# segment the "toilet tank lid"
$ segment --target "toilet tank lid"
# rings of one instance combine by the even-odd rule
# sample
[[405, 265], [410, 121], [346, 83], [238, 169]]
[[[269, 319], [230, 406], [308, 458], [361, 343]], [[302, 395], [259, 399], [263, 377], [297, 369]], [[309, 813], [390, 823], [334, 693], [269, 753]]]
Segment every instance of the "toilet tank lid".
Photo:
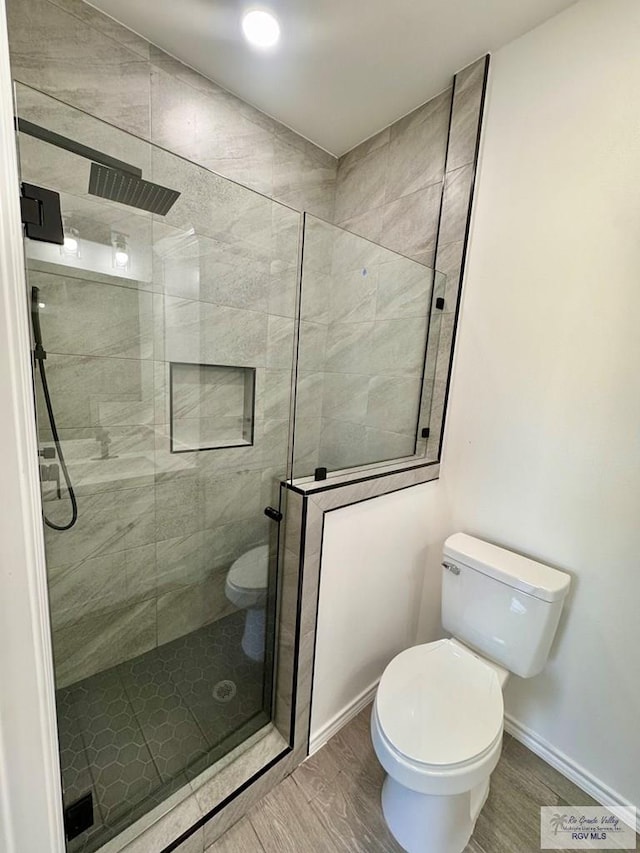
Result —
[[445, 541], [443, 552], [444, 557], [478, 571], [501, 582], [548, 602], [553, 602], [564, 598], [570, 585], [570, 575], [546, 565], [464, 533], [455, 533]]

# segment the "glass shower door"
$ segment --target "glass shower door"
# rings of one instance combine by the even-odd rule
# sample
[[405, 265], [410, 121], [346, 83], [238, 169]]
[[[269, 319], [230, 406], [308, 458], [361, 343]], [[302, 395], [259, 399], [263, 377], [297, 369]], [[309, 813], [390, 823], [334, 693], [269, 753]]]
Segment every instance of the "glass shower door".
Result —
[[64, 231], [62, 244], [24, 240], [35, 347], [34, 362], [44, 521], [65, 812], [70, 850], [93, 851], [179, 790], [191, 794], [190, 781], [273, 720], [278, 525], [263, 509], [279, 506], [279, 480], [286, 478], [297, 281], [299, 213], [29, 88], [17, 86], [18, 135], [22, 180], [60, 193]]

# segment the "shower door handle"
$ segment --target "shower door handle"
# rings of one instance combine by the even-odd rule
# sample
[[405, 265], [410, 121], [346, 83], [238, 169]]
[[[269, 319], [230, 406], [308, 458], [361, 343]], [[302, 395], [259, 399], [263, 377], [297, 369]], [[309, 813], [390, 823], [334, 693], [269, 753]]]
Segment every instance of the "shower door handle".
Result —
[[264, 509], [264, 514], [271, 519], [278, 523], [282, 521], [283, 517], [282, 513], [276, 509], [270, 506], [269, 506]]

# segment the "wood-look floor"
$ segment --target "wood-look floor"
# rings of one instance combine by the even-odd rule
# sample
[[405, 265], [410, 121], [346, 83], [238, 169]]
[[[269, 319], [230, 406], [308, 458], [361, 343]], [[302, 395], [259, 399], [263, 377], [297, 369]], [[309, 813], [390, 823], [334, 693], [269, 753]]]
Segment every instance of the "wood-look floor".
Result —
[[[207, 853], [364, 853], [402, 853], [402, 849], [391, 836], [381, 815], [380, 792], [384, 774], [374, 754], [369, 733], [369, 706], [263, 799], [237, 824], [207, 849]], [[594, 805], [594, 801], [568, 780], [512, 738], [505, 734], [502, 758], [492, 777], [490, 794], [478, 820], [474, 835], [464, 853], [539, 853], [540, 805]]]

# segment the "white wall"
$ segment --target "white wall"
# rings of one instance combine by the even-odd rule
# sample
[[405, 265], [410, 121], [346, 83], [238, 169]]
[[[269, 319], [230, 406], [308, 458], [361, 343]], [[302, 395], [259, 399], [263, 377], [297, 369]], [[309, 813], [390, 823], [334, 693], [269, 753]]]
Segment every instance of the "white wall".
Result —
[[38, 463], [34, 405], [29, 362], [30, 346], [26, 304], [27, 299], [18, 192], [18, 170], [4, 0], [0, 0], [0, 465], [3, 492], [0, 507], [0, 745], [0, 852], [13, 853], [24, 851], [48, 851], [60, 853], [65, 849], [61, 804], [62, 798], [55, 719], [54, 681], [47, 600], [45, 559], [38, 477]]
[[325, 517], [311, 726], [312, 748], [319, 745], [331, 731], [332, 724], [377, 682], [386, 664], [400, 651], [416, 642], [417, 634], [432, 639], [439, 635], [439, 612], [425, 607], [427, 618], [418, 626], [422, 597], [439, 602], [440, 558], [444, 526], [444, 515], [438, 480], [328, 513]]
[[452, 507], [452, 528], [466, 530], [543, 560], [573, 573], [573, 590], [551, 661], [545, 673], [529, 682], [514, 678], [507, 691], [507, 709], [515, 718], [630, 802], [640, 806], [640, 646], [638, 609], [640, 605], [640, 4], [635, 0], [584, 0], [493, 55], [489, 94], [441, 481]]

